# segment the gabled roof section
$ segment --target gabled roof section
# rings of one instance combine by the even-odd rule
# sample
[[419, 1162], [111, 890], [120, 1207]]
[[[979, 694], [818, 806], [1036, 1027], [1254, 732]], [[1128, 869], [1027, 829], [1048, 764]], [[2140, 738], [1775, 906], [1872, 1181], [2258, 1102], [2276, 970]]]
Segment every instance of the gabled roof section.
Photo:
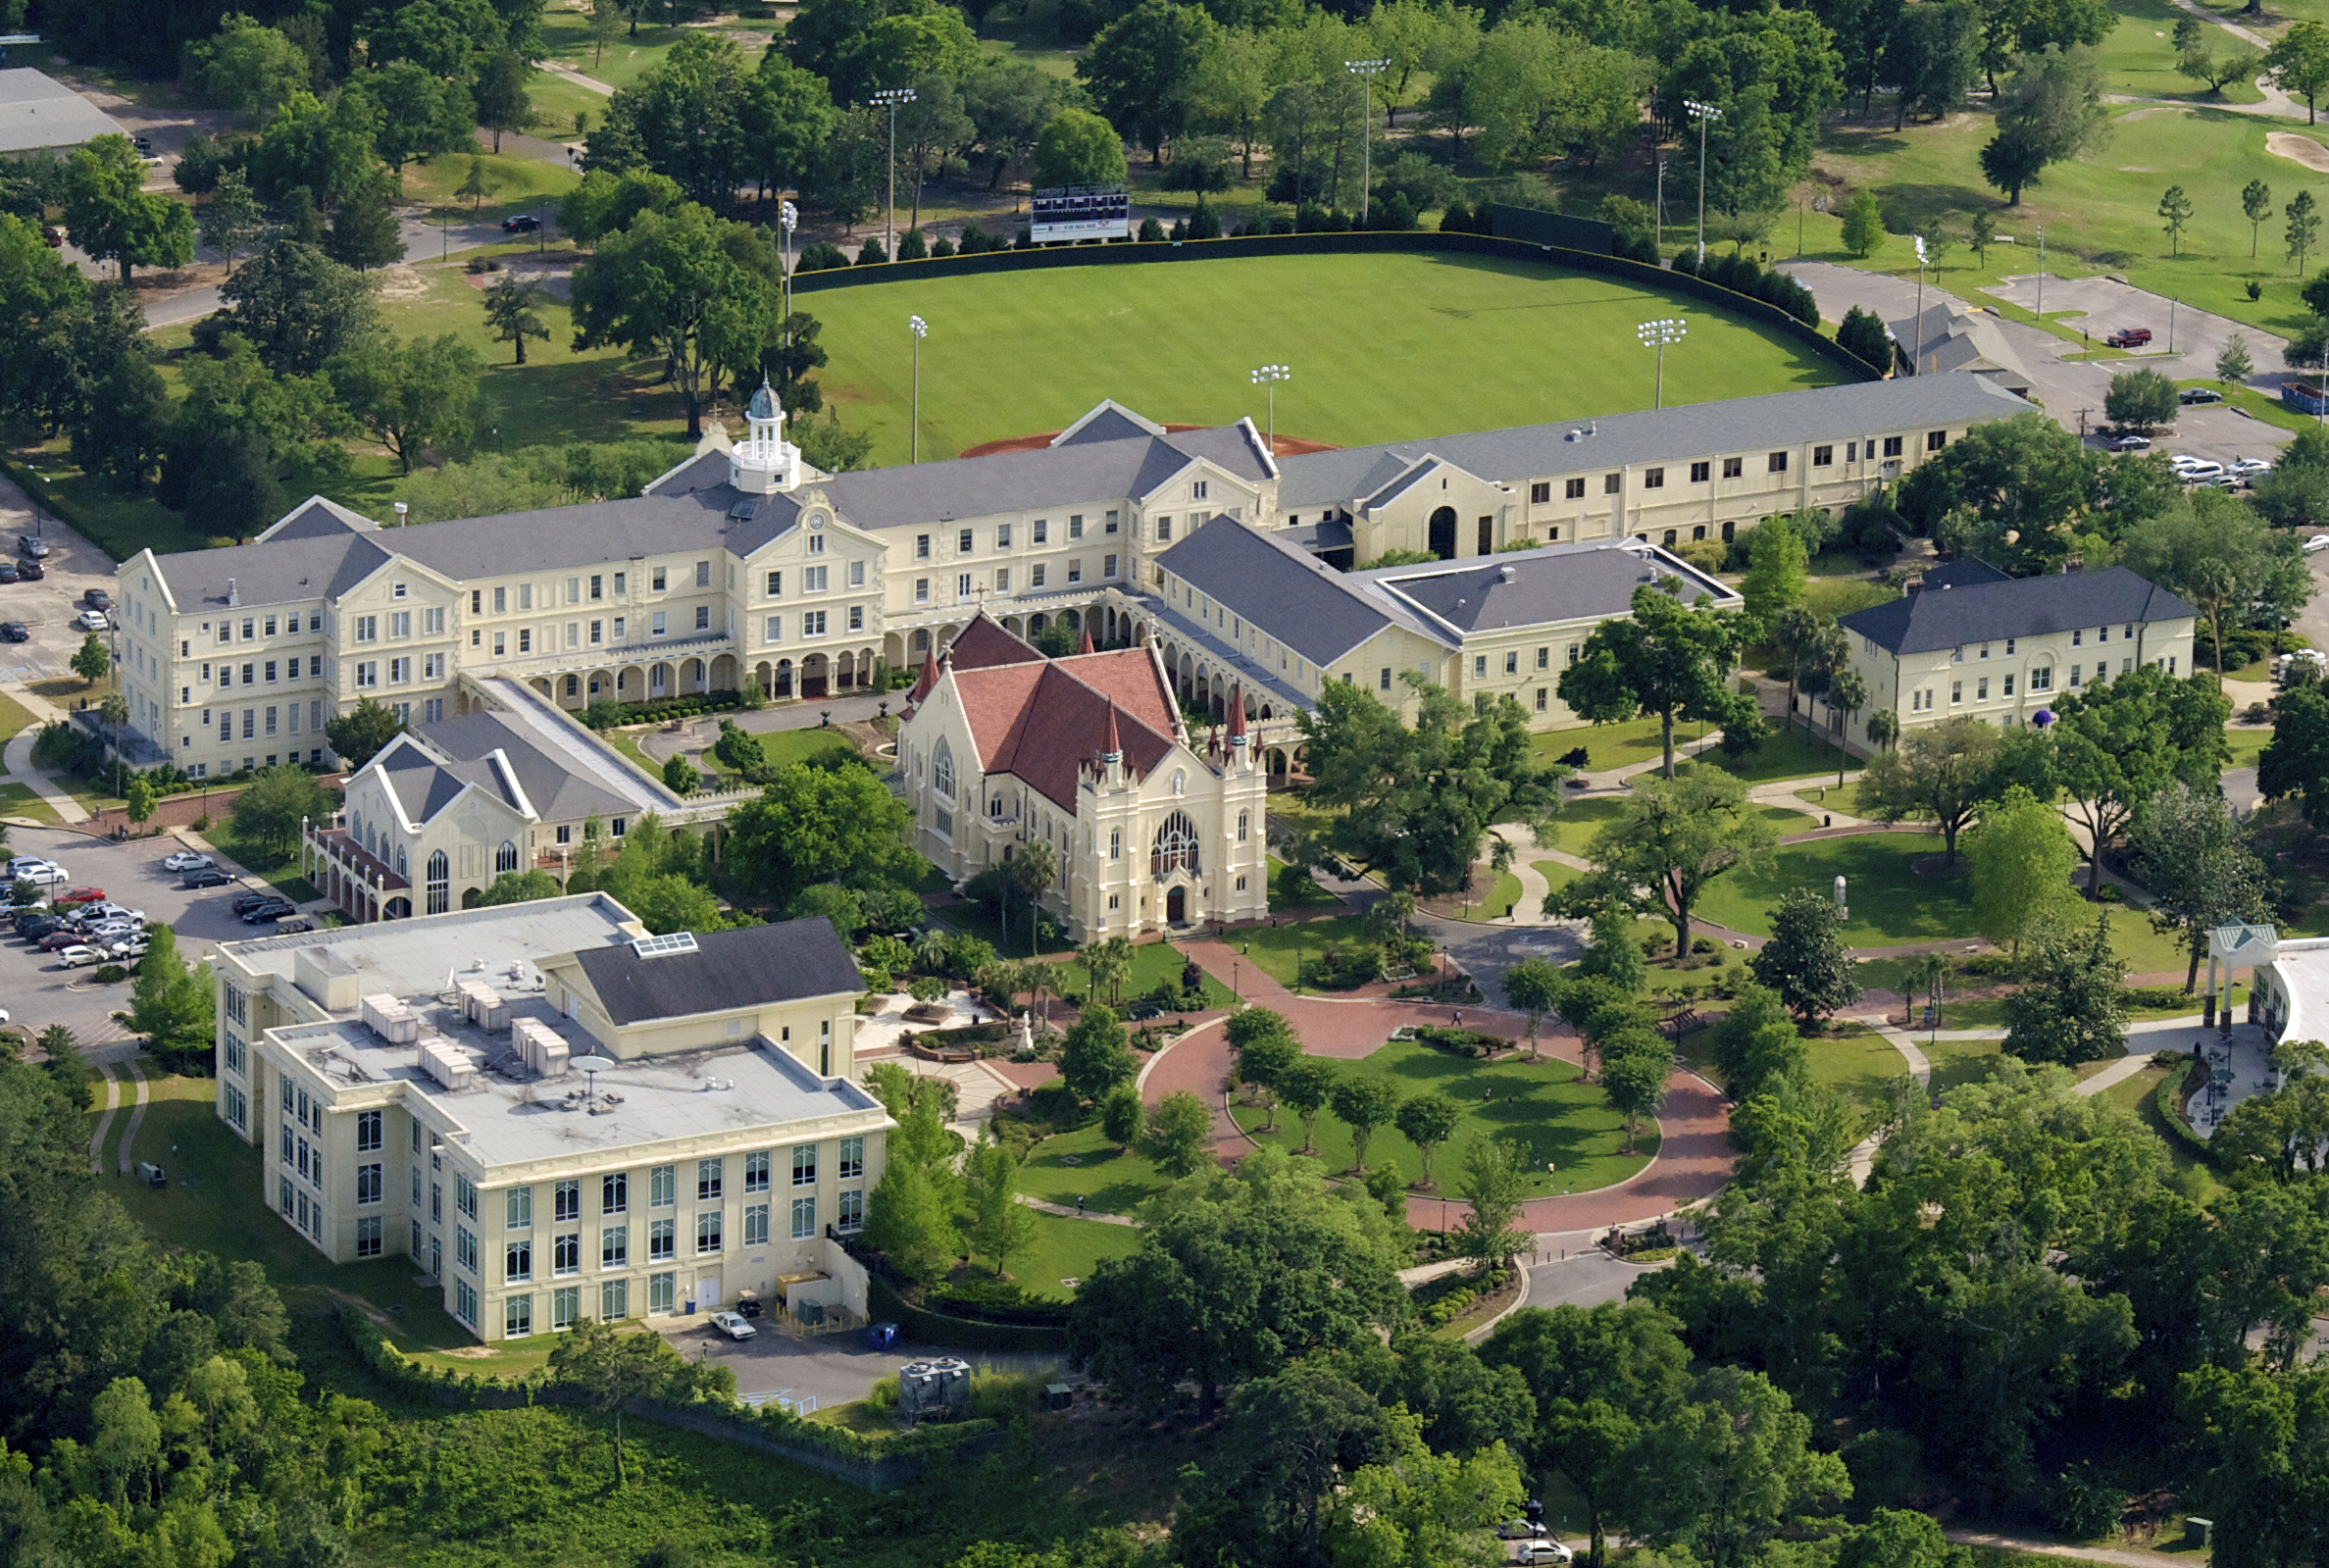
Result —
[[818, 917], [694, 934], [695, 947], [641, 958], [631, 941], [578, 950], [574, 955], [609, 1018], [619, 1027], [863, 990], [863, 982], [855, 963], [829, 920]]
[[951, 673], [979, 756], [983, 774], [1011, 774], [1072, 815], [1077, 810], [1079, 770], [1118, 744], [1136, 777], [1154, 769], [1177, 745], [1174, 705], [1152, 650], [1133, 649], [1040, 662]]
[[1427, 452], [1422, 458], [1378, 490], [1362, 499], [1360, 504], [1364, 508], [1373, 508], [1387, 505], [1433, 474], [1448, 466], [1435, 454]]
[[1110, 399], [1103, 400], [1052, 439], [1047, 445], [1056, 448], [1091, 441], [1122, 439], [1143, 435], [1162, 436], [1167, 428]]
[[379, 531], [379, 525], [373, 520], [318, 494], [313, 495], [255, 537], [254, 542], [263, 543], [280, 539], [329, 537], [354, 532]]
[[1680, 587], [1684, 602], [1695, 603], [1703, 595], [1719, 608], [1736, 608], [1741, 601], [1733, 589], [1654, 547], [1633, 542], [1595, 542], [1572, 546], [1547, 546], [1437, 565], [1387, 568], [1354, 575], [1357, 582], [1372, 583], [1461, 633], [1627, 615], [1637, 587], [1667, 582]]
[[539, 821], [554, 823], [578, 821], [592, 816], [622, 816], [652, 808], [652, 798], [618, 796], [594, 781], [568, 768], [534, 742], [526, 730], [490, 710], [447, 717], [424, 728], [419, 734], [464, 779], [490, 784], [496, 795]]
[[642, 495], [674, 497], [727, 484], [730, 472], [729, 454], [725, 451], [714, 449], [704, 451], [683, 460], [642, 488]]
[[2195, 607], [2121, 566], [2101, 571], [2058, 574], [1959, 586], [1944, 583], [1840, 618], [1840, 626], [1897, 655], [1927, 653], [2009, 637], [2036, 636], [2075, 629], [2153, 623], [2196, 617]]
[[982, 606], [944, 648], [942, 655], [957, 671], [1043, 661], [1045, 655], [1002, 627]]
[[[1348, 579], [1305, 553], [1296, 543], [1227, 519], [1217, 518], [1169, 548], [1157, 561], [1165, 570], [1239, 616], [1266, 627], [1271, 635], [1315, 665], [1325, 666], [1395, 623], [1446, 644], [1448, 634], [1429, 627], [1404, 607], [1370, 595], [1357, 580]], [[1178, 604], [1167, 596], [1176, 613], [1199, 614], [1198, 609]]]

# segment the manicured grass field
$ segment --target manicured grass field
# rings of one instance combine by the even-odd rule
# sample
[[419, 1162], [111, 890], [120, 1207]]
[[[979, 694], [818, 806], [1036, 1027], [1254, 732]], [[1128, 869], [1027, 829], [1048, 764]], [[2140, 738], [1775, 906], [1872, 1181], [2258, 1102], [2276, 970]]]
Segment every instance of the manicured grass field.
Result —
[[1284, 986], [1294, 986], [1298, 956], [1316, 957], [1330, 945], [1352, 946], [1366, 940], [1361, 916], [1347, 915], [1291, 923], [1277, 928], [1256, 927], [1239, 934], [1239, 944], [1250, 961]]
[[1096, 1120], [1091, 1125], [1046, 1138], [1032, 1150], [1020, 1169], [1020, 1189], [1029, 1195], [1072, 1207], [1080, 1195], [1091, 1211], [1116, 1214], [1135, 1214], [1140, 1204], [1170, 1184], [1170, 1179], [1138, 1149], [1123, 1149], [1105, 1138]]
[[1838, 874], [1847, 877], [1850, 920], [1844, 927], [1845, 941], [1855, 947], [1897, 945], [1969, 936], [1974, 931], [1969, 880], [1962, 876], [1922, 875], [1910, 869], [1915, 862], [1943, 851], [1939, 835], [1872, 834], [1812, 841], [1781, 847], [1768, 871], [1735, 870], [1713, 882], [1699, 900], [1696, 914], [1707, 921], [1752, 936], [1770, 935], [1769, 912], [1786, 892], [1801, 886], [1829, 892]]
[[1077, 1288], [1065, 1282], [1088, 1280], [1101, 1259], [1128, 1256], [1139, 1249], [1141, 1233], [1135, 1228], [1038, 1214], [1035, 1240], [1027, 1252], [1012, 1255], [1008, 1272], [1014, 1282], [1031, 1294], [1064, 1300], [1073, 1298]]
[[2225, 736], [2231, 755], [2226, 767], [2243, 767], [2255, 765], [2262, 751], [2272, 741], [2273, 730], [2269, 727], [2247, 727], [2233, 726], [2226, 729]]
[[[1623, 802], [1611, 796], [1569, 802], [1553, 821], [1550, 830], [1551, 846], [1573, 854], [1587, 855], [1596, 835], [1620, 813]], [[1754, 810], [1783, 835], [1809, 831], [1817, 827], [1817, 818], [1783, 806], [1755, 805]]]
[[[1121, 994], [1128, 1008], [1136, 996], [1168, 983], [1178, 989], [1187, 960], [1185, 953], [1166, 940], [1142, 941], [1135, 946], [1132, 966], [1122, 984]], [[1058, 963], [1062, 973], [1059, 984], [1082, 993], [1090, 984], [1089, 971], [1071, 952]], [[1226, 1007], [1234, 1005], [1236, 999], [1228, 986], [1207, 973], [1202, 984], [1207, 1007]], [[1019, 933], [1013, 952], [1025, 950], [1024, 925], [1016, 915], [1013, 931]]]
[[[1402, 1098], [1433, 1090], [1448, 1094], [1465, 1112], [1454, 1137], [1435, 1153], [1433, 1173], [1440, 1192], [1455, 1195], [1466, 1146], [1479, 1136], [1515, 1138], [1531, 1151], [1531, 1195], [1588, 1190], [1625, 1180], [1645, 1165], [1659, 1144], [1656, 1131], [1645, 1123], [1632, 1156], [1623, 1155], [1623, 1118], [1608, 1106], [1599, 1087], [1584, 1084], [1576, 1066], [1547, 1057], [1532, 1063], [1523, 1056], [1490, 1064], [1459, 1058], [1411, 1042], [1391, 1042], [1359, 1062], [1337, 1064], [1340, 1072], [1384, 1075], [1396, 1084]], [[1316, 1154], [1332, 1173], [1349, 1170], [1355, 1157], [1350, 1130], [1328, 1108], [1315, 1123]], [[1420, 1151], [1393, 1128], [1387, 1126], [1374, 1132], [1367, 1151], [1370, 1167], [1392, 1161], [1414, 1183], [1422, 1178]], [[1299, 1119], [1281, 1106], [1276, 1134], [1258, 1134], [1266, 1113], [1248, 1106], [1232, 1110], [1239, 1123], [1266, 1141], [1296, 1151], [1303, 1141]], [[1547, 1160], [1558, 1166], [1549, 1178], [1542, 1168]]]
[[1908, 1062], [1884, 1037], [1862, 1027], [1852, 1026], [1839, 1037], [1824, 1037], [1807, 1042], [1810, 1072], [1814, 1081], [1843, 1094], [1864, 1108], [1872, 1109], [1881, 1102], [1883, 1085], [1909, 1074]]
[[[912, 364], [905, 317], [919, 313], [931, 326], [921, 349], [921, 454], [944, 457], [986, 440], [1060, 429], [1108, 396], [1162, 422], [1213, 424], [1266, 412], [1247, 378], [1251, 365], [1274, 356], [1298, 368], [1277, 396], [1279, 432], [1346, 445], [1637, 409], [1652, 389], [1651, 364], [1634, 334], [1646, 315], [1689, 314], [1694, 330], [1668, 357], [1668, 396], [1696, 401], [1835, 382], [1832, 367], [1761, 329], [1713, 317], [1692, 300], [1523, 262], [1433, 255], [1234, 256], [1175, 266], [1162, 246], [1154, 263], [978, 277], [923, 275], [902, 267], [896, 279], [795, 296], [824, 326], [826, 396], [848, 426], [876, 433], [875, 464], [908, 459]], [[1040, 368], [1040, 374], [997, 374], [1004, 367]]]

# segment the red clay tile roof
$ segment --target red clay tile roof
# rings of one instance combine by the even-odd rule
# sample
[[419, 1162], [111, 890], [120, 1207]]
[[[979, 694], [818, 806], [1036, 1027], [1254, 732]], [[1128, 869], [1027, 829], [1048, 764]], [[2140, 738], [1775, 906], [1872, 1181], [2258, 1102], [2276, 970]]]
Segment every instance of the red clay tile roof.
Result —
[[946, 646], [944, 656], [956, 671], [1042, 661], [1044, 655], [1033, 646], [1007, 631], [981, 608]]
[[1171, 700], [1149, 650], [1137, 649], [1052, 661], [953, 671], [953, 679], [979, 752], [982, 773], [1011, 773], [1070, 814], [1077, 810], [1078, 767], [1097, 758], [1111, 743], [1107, 735], [1113, 723], [1128, 768], [1137, 776], [1152, 770], [1175, 745]]

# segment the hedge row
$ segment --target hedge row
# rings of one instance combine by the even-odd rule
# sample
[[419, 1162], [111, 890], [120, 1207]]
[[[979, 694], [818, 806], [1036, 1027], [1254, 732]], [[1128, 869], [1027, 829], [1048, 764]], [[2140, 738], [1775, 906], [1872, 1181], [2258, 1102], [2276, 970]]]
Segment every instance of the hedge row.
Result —
[[2220, 1163], [2210, 1140], [2196, 1132], [2184, 1115], [2183, 1103], [2190, 1092], [2195, 1092], [2208, 1082], [2209, 1071], [2205, 1059], [2194, 1059], [2190, 1070], [2180, 1077], [2172, 1072], [2160, 1082], [2154, 1092], [2154, 1105], [2172, 1137], [2210, 1166]]

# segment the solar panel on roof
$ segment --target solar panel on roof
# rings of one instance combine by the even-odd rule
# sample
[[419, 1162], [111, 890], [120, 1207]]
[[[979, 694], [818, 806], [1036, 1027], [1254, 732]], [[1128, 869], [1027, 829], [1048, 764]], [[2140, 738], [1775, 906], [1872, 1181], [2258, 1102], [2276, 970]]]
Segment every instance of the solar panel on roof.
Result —
[[632, 943], [635, 955], [643, 959], [684, 952], [694, 952], [698, 950], [694, 935], [688, 931], [681, 933], [635, 938]]

